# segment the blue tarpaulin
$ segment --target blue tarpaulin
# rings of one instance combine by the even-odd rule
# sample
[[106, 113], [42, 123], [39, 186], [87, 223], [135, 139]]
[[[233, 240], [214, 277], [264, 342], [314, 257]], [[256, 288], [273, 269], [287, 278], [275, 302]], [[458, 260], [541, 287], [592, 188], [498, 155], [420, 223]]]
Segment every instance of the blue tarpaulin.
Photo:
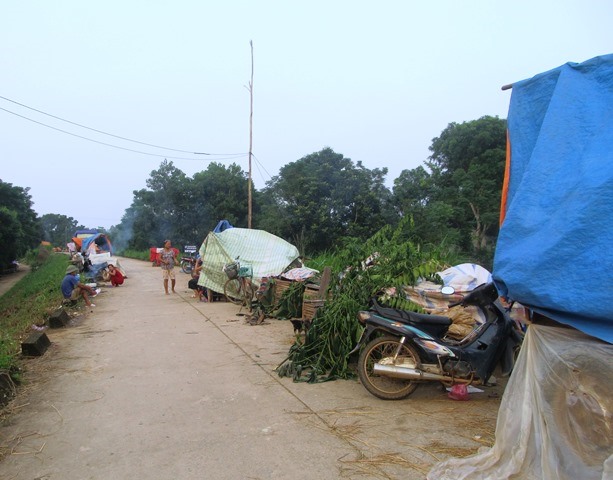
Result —
[[569, 325], [608, 342], [613, 342], [613, 161], [613, 55], [605, 55], [579, 64], [571, 63], [513, 84], [508, 120], [510, 152], [507, 159], [506, 191], [503, 195], [502, 222], [494, 260], [493, 277], [501, 294], [555, 320]]
[[220, 220], [216, 226], [213, 231], [215, 233], [220, 233], [227, 229], [232, 228], [234, 228], [228, 221], [224, 219], [225, 220]]
[[97, 250], [101, 252], [109, 252], [112, 256], [112, 246], [110, 240], [106, 234], [100, 233], [96, 233], [96, 234], [83, 239], [81, 248], [83, 252], [86, 252], [89, 248], [92, 242], [98, 246]]

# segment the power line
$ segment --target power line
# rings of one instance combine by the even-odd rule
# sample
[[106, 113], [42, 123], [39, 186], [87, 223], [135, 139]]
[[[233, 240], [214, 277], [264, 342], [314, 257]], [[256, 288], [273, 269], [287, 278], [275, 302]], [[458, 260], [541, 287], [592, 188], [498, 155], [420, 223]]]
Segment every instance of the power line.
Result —
[[[140, 154], [168, 159], [200, 161], [201, 160], [197, 158], [181, 157], [164, 155], [151, 153], [124, 147], [96, 140], [63, 130], [19, 114], [1, 107], [0, 110], [1, 110], [37, 124], [75, 137], [99, 144], [114, 148], [132, 152]], [[244, 156], [247, 154], [226, 154], [229, 156], [225, 159], [239, 158]], [[208, 155], [223, 155], [221, 154], [205, 154]]]
[[[220, 154], [216, 153], [196, 152], [165, 147], [135, 140], [109, 133], [74, 122], [51, 114], [26, 105], [3, 96], [0, 96], [0, 98], [7, 101], [28, 109], [42, 114], [67, 123], [86, 129], [105, 135], [131, 142], [160, 149], [198, 155], [246, 155], [246, 153], [224, 153]], [[30, 119], [28, 117], [24, 117], [8, 110], [1, 109], [21, 117], [60, 131], [64, 133], [70, 133]], [[96, 142], [106, 145], [113, 146], [102, 142]], [[127, 150], [142, 153], [135, 150], [125, 149]], [[173, 157], [177, 159], [182, 157]], [[156, 155], [160, 157], [164, 155]]]
[[[272, 179], [272, 176], [270, 174], [256, 156], [252, 153], [252, 155], [254, 159], [259, 172], [260, 172], [260, 176], [264, 179], [265, 178], [260, 169], [261, 168], [267, 175], [269, 179]], [[266, 179], [265, 182], [266, 184]]]

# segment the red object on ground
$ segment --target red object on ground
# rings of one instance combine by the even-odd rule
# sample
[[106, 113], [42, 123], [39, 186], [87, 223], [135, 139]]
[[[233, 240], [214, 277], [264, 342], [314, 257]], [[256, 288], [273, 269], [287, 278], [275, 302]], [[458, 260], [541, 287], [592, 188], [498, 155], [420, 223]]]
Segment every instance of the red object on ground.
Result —
[[448, 393], [448, 397], [454, 400], [465, 401], [469, 400], [468, 387], [464, 384], [455, 384], [451, 387], [451, 391]]

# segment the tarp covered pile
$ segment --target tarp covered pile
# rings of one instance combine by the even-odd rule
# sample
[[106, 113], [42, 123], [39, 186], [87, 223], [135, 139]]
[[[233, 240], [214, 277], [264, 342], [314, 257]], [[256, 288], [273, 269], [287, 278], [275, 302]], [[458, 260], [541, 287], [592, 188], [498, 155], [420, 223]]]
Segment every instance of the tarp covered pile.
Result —
[[508, 120], [510, 152], [506, 200], [502, 210], [504, 220], [499, 235], [493, 272], [495, 281], [502, 294], [549, 317], [609, 342], [613, 342], [613, 259], [613, 224], [611, 212], [613, 205], [613, 54], [578, 64], [569, 64], [514, 84]]
[[199, 253], [203, 260], [201, 273], [198, 284], [218, 292], [222, 293], [224, 285], [228, 278], [223, 269], [224, 265], [233, 262], [238, 256], [242, 267], [251, 268], [253, 282], [257, 288], [262, 277], [277, 276], [282, 272], [300, 256], [297, 248], [284, 240], [263, 230], [236, 228], [228, 228], [218, 233], [212, 232], [206, 237], [200, 248]]

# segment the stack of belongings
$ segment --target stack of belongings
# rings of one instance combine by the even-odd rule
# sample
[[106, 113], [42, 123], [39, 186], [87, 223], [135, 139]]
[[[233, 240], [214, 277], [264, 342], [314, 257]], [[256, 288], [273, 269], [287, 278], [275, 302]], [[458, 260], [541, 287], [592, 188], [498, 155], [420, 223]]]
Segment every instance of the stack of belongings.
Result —
[[[436, 274], [443, 280], [443, 285], [424, 280], [419, 281], [415, 286], [408, 286], [404, 289], [408, 299], [412, 302], [420, 306], [428, 313], [447, 316], [452, 320], [452, 325], [448, 328], [447, 337], [453, 340], [460, 341], [470, 334], [473, 330], [485, 322], [485, 318], [481, 311], [475, 306], [464, 307], [459, 305], [451, 308], [447, 307], [451, 303], [460, 301], [464, 295], [480, 285], [491, 281], [491, 273], [479, 265], [467, 263], [448, 268]], [[449, 286], [454, 288], [455, 293], [451, 295], [446, 295], [440, 292], [443, 286]]]

